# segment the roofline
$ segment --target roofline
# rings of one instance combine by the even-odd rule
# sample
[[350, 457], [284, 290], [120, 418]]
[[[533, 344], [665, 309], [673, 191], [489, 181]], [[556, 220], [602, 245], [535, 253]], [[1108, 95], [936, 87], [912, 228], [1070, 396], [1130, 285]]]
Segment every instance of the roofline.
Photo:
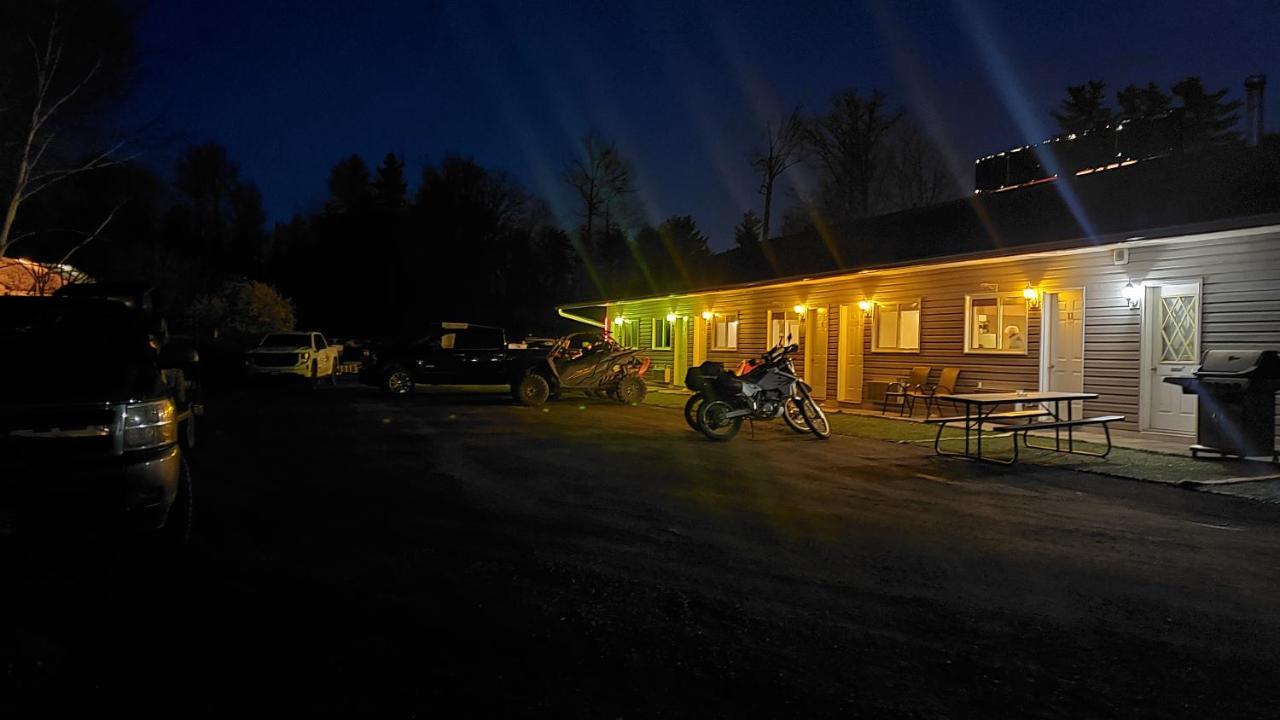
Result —
[[1092, 251], [1103, 246], [1134, 246], [1165, 243], [1183, 238], [1189, 241], [1214, 233], [1248, 229], [1263, 231], [1271, 228], [1280, 229], [1280, 213], [1267, 213], [1220, 220], [1115, 233], [1101, 236], [1095, 240], [1080, 238], [1021, 246], [1013, 248], [948, 255], [853, 268], [849, 268], [723, 285], [665, 294], [585, 301], [557, 306], [557, 311], [563, 316], [561, 311], [672, 298], [684, 298], [719, 292], [753, 288], [765, 288], [807, 282], [824, 282], [850, 276], [914, 267], [928, 267], [982, 261], [991, 261], [1046, 254], [1062, 254]]

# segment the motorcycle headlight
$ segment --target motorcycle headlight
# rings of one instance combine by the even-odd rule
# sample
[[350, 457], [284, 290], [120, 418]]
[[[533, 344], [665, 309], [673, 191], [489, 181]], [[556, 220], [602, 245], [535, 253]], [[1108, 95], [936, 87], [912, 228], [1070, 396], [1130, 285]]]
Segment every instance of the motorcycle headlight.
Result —
[[172, 401], [166, 399], [161, 401], [129, 404], [125, 407], [123, 447], [126, 451], [154, 448], [174, 443], [177, 439], [176, 411]]

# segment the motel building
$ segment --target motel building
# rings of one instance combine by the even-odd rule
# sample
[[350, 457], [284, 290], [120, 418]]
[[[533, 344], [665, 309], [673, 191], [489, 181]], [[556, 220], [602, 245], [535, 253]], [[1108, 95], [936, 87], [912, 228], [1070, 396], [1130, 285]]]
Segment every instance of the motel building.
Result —
[[773, 239], [752, 259], [740, 248], [718, 256], [723, 282], [672, 294], [602, 300], [562, 306], [560, 315], [610, 329], [621, 344], [642, 348], [654, 361], [651, 380], [682, 386], [685, 369], [711, 359], [730, 367], [790, 338], [801, 347], [795, 363], [826, 408], [879, 411], [888, 384], [908, 378], [914, 366], [930, 366], [933, 384], [944, 367], [960, 369], [956, 392], [1036, 390], [1098, 393], [1084, 413], [1125, 415], [1122, 431], [1193, 437], [1196, 429], [1197, 399], [1162, 379], [1194, 373], [1205, 350], [1280, 348], [1280, 142], [1267, 146], [1175, 156], [990, 192], [930, 207], [862, 220], [807, 235]]

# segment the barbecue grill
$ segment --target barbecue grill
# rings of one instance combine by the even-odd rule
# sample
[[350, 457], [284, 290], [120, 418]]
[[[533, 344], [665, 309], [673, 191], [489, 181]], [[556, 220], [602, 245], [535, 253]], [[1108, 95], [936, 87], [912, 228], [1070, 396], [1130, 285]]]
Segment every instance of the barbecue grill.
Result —
[[1206, 352], [1201, 367], [1190, 377], [1166, 377], [1164, 382], [1180, 385], [1185, 393], [1199, 395], [1197, 444], [1189, 447], [1194, 458], [1203, 453], [1242, 457], [1270, 456], [1275, 463], [1280, 461], [1275, 445], [1275, 393], [1280, 391], [1280, 355], [1274, 350], [1214, 350]]

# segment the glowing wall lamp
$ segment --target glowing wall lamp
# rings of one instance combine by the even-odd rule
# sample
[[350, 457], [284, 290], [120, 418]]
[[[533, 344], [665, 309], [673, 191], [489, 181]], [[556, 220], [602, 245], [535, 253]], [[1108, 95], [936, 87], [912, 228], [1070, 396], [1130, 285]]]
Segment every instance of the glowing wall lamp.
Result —
[[624, 321], [624, 317], [622, 315], [618, 315], [613, 318], [613, 324], [618, 325], [622, 325]]
[[704, 321], [711, 321], [714, 317], [714, 313], [710, 310], [701, 312], [701, 316]]
[[1121, 294], [1126, 301], [1129, 308], [1136, 309], [1140, 307], [1142, 291], [1141, 285], [1135, 286], [1130, 280], [1121, 290]]
[[806, 313], [807, 309], [804, 304], [798, 304], [793, 307], [793, 310], [797, 315], [802, 316]]
[[1041, 303], [1040, 293], [1029, 283], [1023, 291], [1023, 295], [1027, 302], [1028, 307], [1033, 308], [1039, 308]]
[[866, 298], [858, 302], [858, 307], [864, 314], [867, 318], [871, 316], [874, 308], [874, 303]]
[[673, 312], [666, 314], [666, 319], [668, 323], [674, 323], [677, 319], [678, 316]]

